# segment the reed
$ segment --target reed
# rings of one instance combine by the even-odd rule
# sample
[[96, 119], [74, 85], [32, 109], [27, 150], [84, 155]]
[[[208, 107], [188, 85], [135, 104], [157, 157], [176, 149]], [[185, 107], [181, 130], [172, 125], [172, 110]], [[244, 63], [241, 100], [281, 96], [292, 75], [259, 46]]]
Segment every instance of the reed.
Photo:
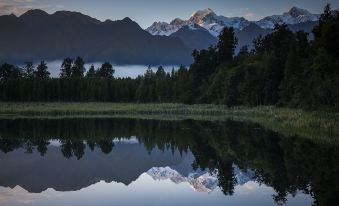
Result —
[[339, 136], [339, 113], [328, 111], [306, 111], [299, 109], [283, 108], [271, 106], [249, 107], [229, 107], [222, 105], [203, 104], [191, 105], [171, 103], [153, 104], [119, 103], [105, 103], [99, 102], [77, 103], [48, 103], [44, 102], [30, 103], [20, 103], [0, 102], [0, 118], [55, 118], [96, 117], [123, 117], [130, 118], [178, 120], [187, 119], [219, 121], [230, 119], [238, 121], [248, 121], [260, 124], [266, 128], [289, 135], [297, 135], [313, 139], [324, 141], [338, 142]]

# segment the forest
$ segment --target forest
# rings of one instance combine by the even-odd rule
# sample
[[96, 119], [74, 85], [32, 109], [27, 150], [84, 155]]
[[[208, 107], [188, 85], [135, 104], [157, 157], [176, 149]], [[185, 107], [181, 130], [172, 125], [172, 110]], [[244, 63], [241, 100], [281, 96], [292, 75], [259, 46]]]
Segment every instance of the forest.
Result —
[[27, 62], [22, 68], [17, 66], [6, 63], [0, 65], [0, 101], [22, 101], [77, 102], [92, 101], [115, 102], [177, 102], [189, 104], [224, 104], [228, 106], [244, 105], [248, 106], [271, 105], [312, 109], [317, 108], [326, 108], [337, 109], [339, 102], [339, 11], [333, 10], [327, 4], [318, 24], [313, 31], [312, 38], [309, 38], [310, 34], [301, 31], [294, 33], [284, 24], [276, 25], [274, 31], [266, 36], [255, 39], [253, 48], [243, 47], [237, 55], [234, 50], [237, 44], [233, 28], [226, 28], [221, 32], [217, 46], [201, 51], [194, 50], [192, 54], [195, 61], [188, 67], [180, 66], [179, 70], [174, 70], [170, 73], [166, 73], [163, 67], [159, 66], [155, 73], [149, 66], [145, 74], [134, 79], [130, 78], [114, 78], [114, 67], [108, 62], [103, 63], [100, 68], [90, 67], [86, 73], [85, 62], [80, 56], [74, 59], [68, 57], [63, 60], [58, 78], [51, 78], [46, 62], [42, 61], [36, 66], [31, 62]]

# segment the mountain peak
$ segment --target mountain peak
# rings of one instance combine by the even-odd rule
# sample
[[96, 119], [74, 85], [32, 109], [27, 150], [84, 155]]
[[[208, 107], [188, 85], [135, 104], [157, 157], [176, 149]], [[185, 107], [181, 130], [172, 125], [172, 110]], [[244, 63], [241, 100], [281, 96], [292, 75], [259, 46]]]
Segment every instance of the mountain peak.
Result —
[[50, 16], [65, 19], [67, 19], [67, 21], [75, 21], [85, 23], [90, 23], [88, 22], [95, 23], [100, 23], [102, 22], [98, 20], [87, 15], [80, 13], [82, 12], [71, 11], [67, 11], [63, 10], [61, 11], [57, 11], [53, 14]]
[[122, 21], [127, 22], [135, 22], [133, 20], [128, 17], [126, 17], [122, 19]]
[[312, 14], [308, 11], [307, 10], [296, 7], [292, 7], [289, 11], [284, 13], [281, 15], [274, 15], [266, 17], [256, 22], [260, 27], [272, 29], [272, 27], [273, 29], [275, 24], [281, 24], [283, 23], [291, 25], [300, 24], [298, 23], [312, 22], [316, 21], [319, 19], [319, 15], [315, 14]]
[[310, 15], [310, 12], [304, 9], [302, 9], [297, 7], [293, 7], [286, 13], [290, 15], [295, 18], [302, 15]]
[[230, 18], [224, 16], [220, 16], [216, 15], [212, 9], [208, 8], [207, 9], [199, 10], [193, 13], [188, 20], [184, 20], [177, 18], [173, 20], [169, 24], [165, 22], [156, 22], [146, 29], [150, 33], [154, 35], [170, 35], [186, 25], [188, 28], [193, 30], [199, 27], [195, 26], [197, 25], [205, 29], [210, 32], [213, 36], [217, 37], [222, 29], [226, 26], [229, 27], [233, 27], [237, 29], [241, 30], [249, 24], [249, 21], [242, 17], [238, 17]]
[[191, 18], [194, 17], [198, 18], [202, 18], [209, 15], [215, 15], [214, 11], [212, 9], [208, 8], [207, 9], [199, 10], [194, 12], [191, 16]]
[[171, 24], [169, 24], [166, 22], [155, 22], [149, 27], [145, 30], [147, 31], [153, 35], [163, 35], [168, 36], [173, 33], [179, 30], [179, 27], [180, 29], [182, 25], [177, 25], [177, 22], [173, 22], [172, 20]]
[[56, 15], [65, 15], [69, 16], [74, 15], [84, 15], [82, 13], [73, 11], [67, 11], [63, 10], [61, 11], [57, 11], [53, 14]]
[[48, 13], [43, 10], [37, 9], [33, 9], [29, 10], [20, 16], [21, 18], [33, 16], [38, 17], [49, 15]]
[[184, 24], [185, 21], [179, 18], [176, 18], [169, 23], [172, 25], [180, 25]]

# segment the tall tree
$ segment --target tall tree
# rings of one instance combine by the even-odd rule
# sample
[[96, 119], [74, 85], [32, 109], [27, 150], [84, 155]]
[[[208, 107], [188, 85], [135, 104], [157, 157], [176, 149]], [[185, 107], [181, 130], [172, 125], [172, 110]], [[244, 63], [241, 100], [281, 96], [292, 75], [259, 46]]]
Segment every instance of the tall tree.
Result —
[[85, 63], [81, 57], [77, 57], [72, 67], [72, 72], [71, 77], [74, 78], [80, 78], [84, 77], [85, 68], [84, 65]]
[[155, 88], [156, 86], [155, 90], [157, 97], [157, 101], [161, 102], [166, 100], [167, 92], [166, 72], [162, 66], [159, 66], [157, 71], [155, 75], [156, 77]]
[[44, 61], [41, 61], [39, 65], [37, 66], [37, 70], [35, 72], [35, 76], [36, 78], [44, 80], [49, 79], [50, 75], [50, 71], [49, 73], [47, 65]]
[[15, 66], [10, 64], [4, 63], [0, 68], [0, 78], [1, 80], [18, 79], [22, 77], [22, 73], [20, 69], [19, 68]]
[[34, 66], [32, 62], [26, 62], [26, 63], [23, 69], [23, 74], [25, 78], [30, 79], [34, 78]]
[[234, 51], [238, 42], [237, 37], [236, 39], [233, 27], [225, 27], [220, 34], [219, 37], [218, 46], [217, 44], [219, 61], [221, 63], [225, 63], [225, 62], [229, 63], [232, 62], [234, 53]]
[[155, 74], [151, 68], [151, 66], [150, 65], [147, 69], [145, 74], [143, 75], [145, 76], [140, 77], [140, 82], [138, 87], [136, 91], [136, 97], [137, 101], [142, 102], [151, 102], [155, 100], [156, 99], [155, 96], [156, 96], [155, 91]]
[[91, 66], [87, 72], [86, 75], [87, 78], [95, 78], [96, 76], [96, 71], [93, 64], [92, 66], [91, 64]]
[[97, 72], [97, 76], [100, 78], [106, 78], [110, 79], [113, 78], [113, 75], [115, 71], [113, 68], [113, 66], [108, 62], [103, 63], [102, 65]]
[[61, 70], [60, 77], [63, 78], [70, 78], [72, 74], [72, 72], [73, 60], [70, 58], [68, 57], [64, 59], [61, 66]]
[[334, 58], [338, 59], [339, 57], [339, 11], [333, 10], [331, 10], [331, 8], [329, 4], [325, 7], [324, 12], [320, 18], [318, 26], [315, 27], [313, 31], [314, 33], [314, 40], [313, 45], [315, 49], [317, 49], [324, 48], [329, 55]]

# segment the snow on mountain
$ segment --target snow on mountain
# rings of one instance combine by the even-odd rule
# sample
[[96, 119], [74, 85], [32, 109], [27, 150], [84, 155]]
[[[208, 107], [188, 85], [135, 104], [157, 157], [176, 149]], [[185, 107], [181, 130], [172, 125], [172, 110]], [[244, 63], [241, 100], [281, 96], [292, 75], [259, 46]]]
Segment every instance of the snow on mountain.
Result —
[[169, 167], [154, 167], [147, 171], [147, 174], [151, 176], [154, 180], [166, 180], [168, 179], [177, 184], [181, 183], [186, 182], [191, 186], [194, 191], [210, 193], [211, 192], [217, 187], [218, 183], [217, 174], [215, 173], [211, 173], [207, 171], [201, 171], [190, 173], [187, 178], [183, 176], [175, 170], [174, 170]]
[[214, 36], [218, 36], [221, 30], [226, 26], [235, 28], [241, 30], [245, 27], [251, 23], [243, 17], [233, 17], [231, 18], [223, 16], [219, 16], [214, 13], [209, 7], [208, 9], [200, 10], [193, 13], [188, 20], [182, 20], [178, 18], [175, 19], [169, 23], [163, 22], [155, 22], [148, 28], [145, 30], [154, 35], [165, 35], [167, 36], [177, 31], [184, 26], [190, 26], [193, 28], [195, 27], [191, 25], [198, 25], [206, 29]]
[[[199, 192], [211, 193], [218, 185], [218, 170], [212, 172], [207, 170], [198, 170], [189, 173], [187, 177], [184, 176], [175, 170], [167, 166], [168, 167], [154, 167], [147, 171], [146, 173], [151, 176], [155, 180], [166, 180], [168, 179], [177, 184], [185, 182], [189, 183], [193, 190]], [[243, 171], [237, 166], [233, 164], [233, 169], [235, 177], [237, 184], [242, 185], [250, 181], [254, 178], [254, 172], [250, 170]]]
[[223, 16], [219, 16], [214, 13], [209, 7], [208, 9], [200, 10], [193, 13], [189, 19], [188, 22], [197, 24], [202, 27], [210, 31], [211, 35], [218, 36], [221, 31], [225, 26], [230, 27], [232, 27], [241, 30], [245, 27], [249, 25], [250, 23], [249, 21], [242, 17], [231, 17], [231, 18]]
[[150, 27], [145, 30], [147, 31], [153, 35], [161, 35], [168, 36], [173, 33], [179, 30], [181, 27], [169, 24], [165, 22], [154, 22]]
[[281, 24], [283, 23], [293, 25], [295, 24], [308, 22], [313, 21], [311, 22], [316, 21], [318, 20], [320, 15], [315, 14], [311, 14], [309, 11], [295, 7], [293, 7], [287, 12], [286, 12], [281, 15], [274, 15], [266, 17], [256, 22], [256, 24], [260, 26], [261, 28], [270, 29], [274, 28], [275, 23], [276, 24]]
[[309, 11], [295, 7], [294, 7], [289, 10], [281, 15], [274, 15], [266, 17], [258, 21], [252, 22], [247, 20], [242, 17], [227, 17], [220, 15], [215, 14], [214, 11], [209, 8], [202, 10], [196, 11], [190, 16], [188, 20], [184, 20], [177, 18], [169, 23], [165, 22], [155, 22], [145, 30], [154, 35], [164, 35], [168, 36], [177, 31], [182, 27], [187, 25], [191, 26], [196, 24], [208, 30], [213, 36], [217, 37], [222, 30], [225, 26], [234, 28], [238, 30], [242, 30], [246, 27], [253, 23], [257, 24], [259, 26], [264, 29], [272, 29], [276, 23], [280, 24], [282, 23], [291, 24], [295, 24], [318, 20], [320, 15], [315, 14], [311, 14]]
[[237, 165], [233, 164], [233, 171], [235, 175], [235, 178], [237, 182], [237, 184], [242, 185], [243, 185], [249, 181], [253, 180], [254, 176], [255, 176], [255, 172], [254, 171], [249, 169], [245, 170], [241, 170]]
[[174, 170], [167, 166], [168, 167], [154, 167], [148, 170], [146, 173], [151, 176], [154, 180], [164, 180], [169, 179], [173, 182], [177, 184], [181, 183], [186, 181], [186, 178], [184, 177], [175, 170]]

